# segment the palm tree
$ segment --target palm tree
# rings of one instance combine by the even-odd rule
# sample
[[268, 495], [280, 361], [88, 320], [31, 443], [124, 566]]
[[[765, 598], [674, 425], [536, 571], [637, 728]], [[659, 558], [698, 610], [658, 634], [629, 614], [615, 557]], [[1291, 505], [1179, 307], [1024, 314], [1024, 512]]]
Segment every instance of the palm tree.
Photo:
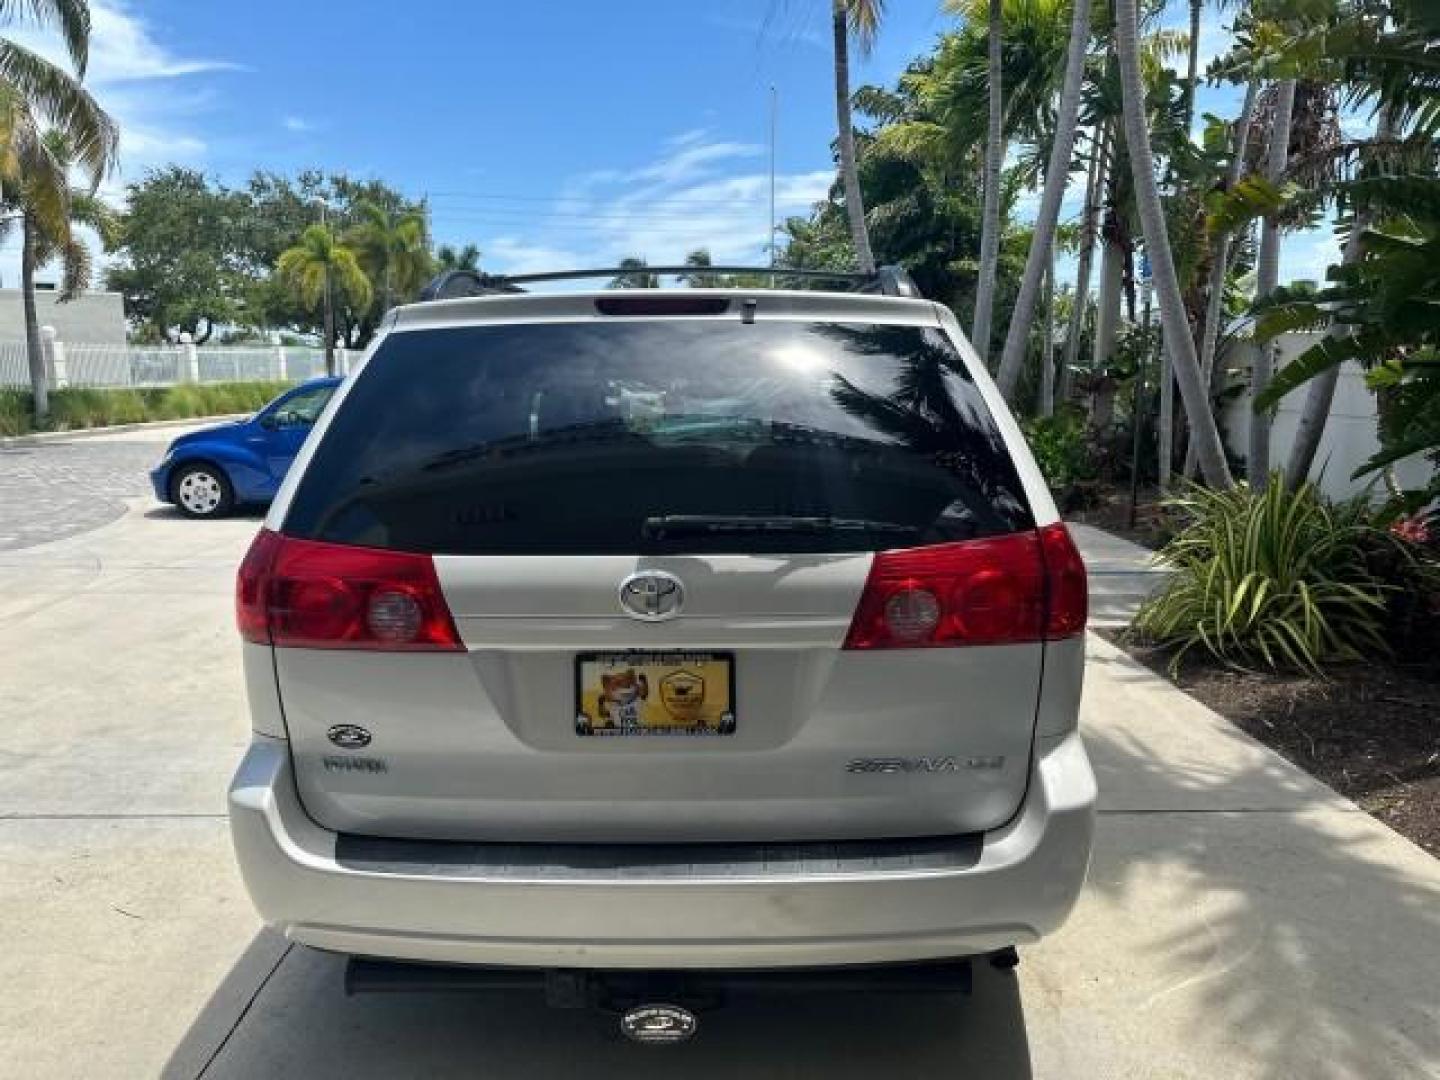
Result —
[[1229, 488], [1233, 482], [1201, 374], [1176, 271], [1155, 176], [1149, 136], [1145, 95], [1140, 66], [1137, 0], [1116, 0], [1114, 37], [1120, 72], [1125, 133], [1137, 206], [1160, 310], [1165, 344], [1196, 441], [1199, 465], [1207, 482], [1215, 488]]
[[[11, 207], [28, 206], [29, 216], [43, 218], [51, 229], [58, 232], [69, 219], [63, 200], [68, 184], [63, 165], [51, 155], [27, 102], [11, 87], [0, 84], [0, 194]], [[27, 357], [35, 421], [38, 427], [49, 416], [48, 382], [38, 323], [34, 313], [33, 281], [22, 290], [27, 332]], [[22, 216], [18, 209], [13, 209], [5, 224], [10, 227]]]
[[1069, 178], [1090, 34], [1090, 0], [1074, 0], [1071, 21], [1071, 34], [1050, 154], [1030, 248], [997, 373], [997, 384], [1007, 399], [1013, 398], [1022, 369], [1037, 297], [1053, 243], [1060, 205]]
[[324, 306], [325, 361], [327, 374], [335, 374], [334, 350], [335, 329], [333, 304], [326, 302], [327, 293], [338, 290], [341, 299], [356, 311], [368, 308], [373, 298], [373, 289], [355, 251], [339, 241], [328, 225], [312, 224], [305, 229], [296, 245], [282, 252], [277, 262], [277, 273], [303, 306], [311, 310]]
[[32, 117], [42, 115], [65, 137], [76, 166], [98, 181], [113, 166], [119, 134], [113, 121], [80, 84], [87, 66], [90, 19], [88, 0], [0, 0], [0, 21], [9, 22], [20, 20], [59, 30], [75, 72], [74, 76], [7, 38], [0, 37], [0, 85], [25, 104]]
[[408, 296], [421, 285], [430, 268], [423, 216], [416, 212], [396, 213], [369, 200], [362, 200], [353, 207], [358, 221], [351, 231], [350, 242], [370, 280], [379, 283], [383, 313], [391, 308], [395, 291]]
[[1046, 266], [1043, 287], [1045, 303], [1042, 339], [1039, 403], [1039, 414], [1043, 417], [1050, 417], [1054, 414], [1055, 399], [1054, 326], [1056, 305], [1055, 272], [1055, 251], [1052, 245]]
[[1055, 98], [1069, 38], [1070, 6], [1062, 0], [944, 0], [944, 8], [964, 20], [961, 32], [942, 44], [931, 68], [913, 69], [901, 78], [918, 89], [941, 126], [934, 151], [951, 159], [952, 173], [969, 177], [975, 155], [983, 162], [982, 202], [975, 296], [971, 327], [971, 341], [984, 359], [989, 357], [997, 289], [1004, 261], [1001, 255], [1005, 229], [1005, 158], [1012, 138], [1040, 144], [1049, 140]]
[[[1215, 362], [1226, 281], [1230, 266], [1233, 231], [1226, 229], [1213, 239], [1205, 308], [1202, 322], [1199, 359], [1203, 382], [1207, 389], [1207, 395], [1212, 398], [1218, 389]], [[1241, 180], [1247, 158], [1246, 149], [1248, 144], [1258, 92], [1258, 81], [1252, 78], [1248, 83], [1240, 112], [1234, 123], [1232, 138], [1232, 155], [1226, 176], [1225, 189], [1232, 192]], [[1183, 471], [1187, 477], [1193, 475], [1196, 463], [1195, 443], [1192, 435], [1188, 442]]]
[[1109, 126], [1102, 123], [1092, 132], [1085, 201], [1083, 205], [1075, 293], [1065, 338], [1057, 394], [1062, 403], [1068, 399], [1073, 370], [1077, 362], [1089, 297], [1091, 271], [1100, 211], [1100, 194], [1104, 188]]
[[659, 276], [648, 271], [648, 264], [643, 257], [631, 256], [621, 260], [619, 267], [623, 272], [609, 282], [609, 288], [659, 288]]
[[875, 273], [875, 261], [870, 243], [859, 179], [851, 109], [849, 66], [849, 42], [852, 32], [863, 52], [868, 52], [873, 44], [883, 12], [884, 0], [832, 0], [832, 22], [834, 49], [834, 76], [837, 120], [837, 146], [845, 203], [858, 271], [868, 274]]
[[[1091, 358], [1088, 366], [1092, 380], [1098, 380], [1099, 392], [1095, 398], [1094, 421], [1103, 428], [1113, 414], [1114, 376], [1120, 368], [1119, 345], [1123, 303], [1133, 323], [1135, 312], [1133, 258], [1136, 247], [1135, 199], [1125, 138], [1120, 73], [1112, 42], [1088, 94], [1087, 110], [1094, 125], [1109, 128], [1110, 136], [1095, 195], [1094, 212], [1099, 218], [1100, 263]], [[1147, 123], [1163, 133], [1166, 142], [1186, 137], [1170, 121], [1164, 63], [1183, 49], [1183, 35], [1162, 28], [1146, 33], [1137, 43], [1148, 108]]]
[[436, 262], [438, 270], [445, 271], [460, 269], [478, 271], [481, 252], [476, 244], [470, 243], [459, 249], [449, 244], [443, 244], [436, 250]]
[[988, 80], [987, 113], [979, 274], [972, 327], [972, 343], [986, 362], [989, 357], [995, 288], [998, 275], [1001, 222], [1000, 192], [1004, 157], [1006, 150], [1003, 127], [1004, 121], [1002, 38], [1003, 34], [1002, 13], [1003, 0], [989, 0], [987, 30], [987, 64]]
[[48, 378], [36, 307], [35, 270], [57, 259], [61, 264], [62, 284], [58, 299], [63, 302], [73, 298], [90, 285], [92, 266], [90, 252], [73, 227], [79, 225], [92, 228], [108, 241], [115, 223], [109, 208], [88, 189], [71, 187], [66, 176], [73, 157], [68, 141], [61, 131], [48, 131], [21, 157], [19, 174], [9, 177], [0, 196], [0, 240], [17, 226], [21, 232], [21, 269], [22, 299], [35, 418], [38, 424], [48, 415]]
[[[71, 219], [68, 203], [71, 192], [67, 170], [72, 163], [86, 179], [91, 192], [113, 165], [118, 139], [115, 124], [78, 82], [87, 65], [90, 22], [87, 0], [0, 0], [0, 21], [24, 20], [59, 30], [74, 69], [74, 76], [8, 39], [0, 36], [0, 193], [11, 206], [27, 208], [23, 216], [31, 222], [35, 253], [48, 250], [42, 237], [58, 238], [63, 248]], [[43, 352], [34, 311], [33, 266], [25, 288], [28, 363], [37, 425], [48, 416], [48, 389]], [[52, 140], [42, 135], [37, 117], [46, 117], [57, 134]], [[64, 147], [65, 161], [57, 160], [53, 151]]]
[[693, 288], [707, 288], [722, 287], [725, 283], [722, 276], [707, 271], [714, 264], [709, 249], [701, 248], [689, 252], [685, 259], [685, 266], [696, 268], [692, 272], [680, 275], [680, 280]]
[[1187, 48], [1187, 72], [1184, 87], [1183, 112], [1183, 125], [1187, 135], [1193, 121], [1195, 101], [1198, 84], [1199, 45], [1202, 13], [1205, 0], [1189, 0], [1189, 32]]
[[[1296, 79], [1288, 78], [1278, 81], [1275, 88], [1265, 172], [1266, 180], [1277, 186], [1283, 177], [1288, 161], [1291, 124], [1295, 99]], [[1280, 224], [1276, 212], [1263, 218], [1256, 270], [1256, 300], [1264, 300], [1274, 292], [1278, 284], [1280, 244]], [[1260, 490], [1267, 484], [1270, 467], [1270, 442], [1271, 422], [1269, 413], [1251, 410], [1249, 414], [1248, 453], [1246, 465], [1247, 478], [1253, 489]], [[1275, 349], [1272, 343], [1264, 343], [1253, 349], [1250, 394], [1252, 402], [1262, 394], [1273, 373]]]

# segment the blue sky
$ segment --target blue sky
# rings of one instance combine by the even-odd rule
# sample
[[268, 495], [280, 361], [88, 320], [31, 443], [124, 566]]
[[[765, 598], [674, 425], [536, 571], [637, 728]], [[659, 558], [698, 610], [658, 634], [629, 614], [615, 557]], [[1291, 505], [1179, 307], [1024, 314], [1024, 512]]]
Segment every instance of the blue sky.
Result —
[[[433, 231], [440, 242], [479, 244], [487, 268], [510, 271], [608, 262], [636, 253], [657, 264], [704, 245], [720, 260], [761, 260], [767, 236], [769, 87], [779, 94], [777, 180], [781, 215], [803, 212], [829, 186], [833, 124], [827, 0], [620, 0], [616, 3], [454, 3], [413, 8], [360, 0], [345, 5], [257, 0], [241, 5], [172, 0], [91, 0], [94, 23], [90, 85], [123, 126], [121, 171], [106, 187], [114, 192], [149, 168], [174, 160], [236, 184], [257, 167], [289, 172], [312, 166], [380, 179], [431, 202]], [[875, 53], [855, 62], [854, 82], [889, 82], [952, 23], [936, 3], [892, 0]], [[1330, 252], [1329, 233], [1292, 239], [1286, 258], [1286, 273], [1313, 277]], [[1233, 111], [1233, 92], [1205, 92], [1200, 108]], [[1219, 18], [1212, 15], [1203, 44], [1206, 55], [1221, 50]], [[0, 250], [0, 271], [9, 284], [16, 276], [13, 247]], [[54, 44], [21, 31], [26, 43], [53, 53]]]

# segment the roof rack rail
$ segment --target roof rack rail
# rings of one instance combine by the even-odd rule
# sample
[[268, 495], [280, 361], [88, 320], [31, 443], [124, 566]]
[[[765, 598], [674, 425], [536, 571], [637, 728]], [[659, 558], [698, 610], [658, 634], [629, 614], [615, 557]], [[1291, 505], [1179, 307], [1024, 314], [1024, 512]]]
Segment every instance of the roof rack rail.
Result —
[[773, 279], [795, 279], [809, 281], [829, 281], [848, 284], [848, 291], [908, 298], [922, 298], [921, 292], [904, 269], [897, 266], [882, 266], [873, 274], [853, 272], [773, 267], [711, 266], [682, 266], [617, 267], [554, 271], [509, 275], [487, 274], [476, 270], [459, 269], [443, 272], [427, 284], [418, 295], [421, 302], [481, 296], [524, 293], [524, 285], [556, 281], [620, 277], [642, 273], [658, 276], [674, 276], [702, 274], [750, 274], [767, 276]]

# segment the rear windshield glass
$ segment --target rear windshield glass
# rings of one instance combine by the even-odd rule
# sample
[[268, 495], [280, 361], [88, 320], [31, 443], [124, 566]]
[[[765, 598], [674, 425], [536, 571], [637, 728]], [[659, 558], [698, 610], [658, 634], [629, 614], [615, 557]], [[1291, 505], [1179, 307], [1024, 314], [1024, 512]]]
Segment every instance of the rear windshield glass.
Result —
[[284, 532], [305, 538], [410, 551], [461, 554], [748, 553], [857, 551], [900, 548], [1006, 533], [1030, 526], [1029, 510], [1002, 438], [955, 349], [940, 331], [914, 326], [676, 319], [510, 325], [398, 332], [387, 338], [358, 379], [316, 450], [285, 520]]

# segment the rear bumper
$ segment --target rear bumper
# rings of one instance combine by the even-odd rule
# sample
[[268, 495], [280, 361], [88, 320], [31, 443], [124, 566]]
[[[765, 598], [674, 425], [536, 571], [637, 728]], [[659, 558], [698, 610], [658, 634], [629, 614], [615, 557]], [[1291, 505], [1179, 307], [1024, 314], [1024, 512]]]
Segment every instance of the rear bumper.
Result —
[[1038, 742], [1026, 801], [1010, 824], [983, 837], [972, 858], [839, 860], [821, 867], [807, 861], [739, 874], [696, 865], [692, 874], [597, 859], [571, 866], [546, 863], [463, 865], [348, 858], [346, 841], [310, 820], [299, 803], [286, 741], [257, 735], [232, 784], [229, 800], [233, 841], [248, 891], [264, 919], [297, 942], [337, 952], [396, 959], [473, 964], [590, 968], [761, 968], [915, 961], [963, 956], [1036, 940], [1065, 920], [1083, 884], [1092, 839], [1096, 794], [1093, 774], [1078, 733]]

